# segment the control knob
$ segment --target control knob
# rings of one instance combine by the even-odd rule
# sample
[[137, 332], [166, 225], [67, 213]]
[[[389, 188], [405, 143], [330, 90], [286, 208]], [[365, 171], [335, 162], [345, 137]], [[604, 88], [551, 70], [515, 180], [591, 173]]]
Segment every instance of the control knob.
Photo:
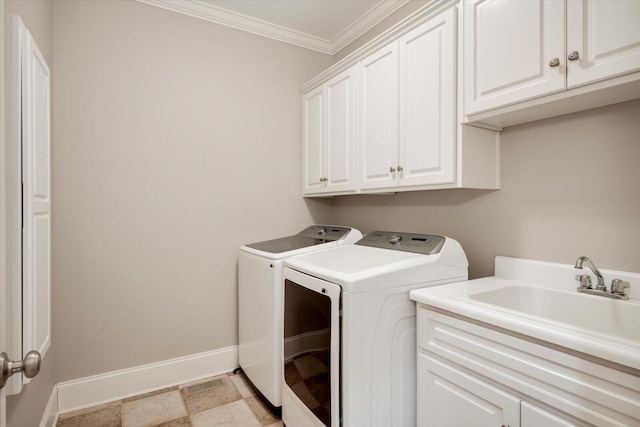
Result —
[[399, 244], [402, 240], [402, 236], [398, 235], [392, 235], [389, 240], [389, 244], [390, 243], [394, 245]]

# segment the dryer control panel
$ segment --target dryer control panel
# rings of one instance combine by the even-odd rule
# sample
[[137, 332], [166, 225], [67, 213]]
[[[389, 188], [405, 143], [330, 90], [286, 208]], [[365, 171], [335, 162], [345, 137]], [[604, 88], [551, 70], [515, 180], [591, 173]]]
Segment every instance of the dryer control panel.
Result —
[[358, 245], [368, 246], [386, 249], [405, 251], [418, 253], [428, 255], [436, 254], [440, 252], [447, 238], [443, 236], [401, 232], [375, 231], [368, 234], [356, 243]]

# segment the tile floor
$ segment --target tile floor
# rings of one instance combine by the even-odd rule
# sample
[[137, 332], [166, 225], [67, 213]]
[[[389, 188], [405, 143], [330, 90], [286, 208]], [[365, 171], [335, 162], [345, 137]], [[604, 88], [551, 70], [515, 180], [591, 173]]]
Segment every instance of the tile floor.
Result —
[[[208, 379], [204, 379], [196, 382], [165, 389], [86, 409], [60, 415], [56, 427], [206, 427], [223, 426], [246, 427], [283, 427], [282, 423], [256, 396], [254, 391], [241, 374], [233, 374], [229, 373]], [[191, 385], [198, 384], [210, 380], [218, 380], [215, 388], [190, 394], [187, 388]]]

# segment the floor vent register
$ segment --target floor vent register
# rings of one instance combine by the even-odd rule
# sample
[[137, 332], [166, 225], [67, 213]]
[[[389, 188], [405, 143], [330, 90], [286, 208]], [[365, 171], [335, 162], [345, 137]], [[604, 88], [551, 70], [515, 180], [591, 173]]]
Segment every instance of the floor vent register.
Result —
[[224, 381], [221, 379], [213, 379], [200, 383], [191, 385], [184, 388], [183, 391], [184, 395], [187, 396], [207, 391], [212, 390], [216, 388], [221, 387], [225, 385]]

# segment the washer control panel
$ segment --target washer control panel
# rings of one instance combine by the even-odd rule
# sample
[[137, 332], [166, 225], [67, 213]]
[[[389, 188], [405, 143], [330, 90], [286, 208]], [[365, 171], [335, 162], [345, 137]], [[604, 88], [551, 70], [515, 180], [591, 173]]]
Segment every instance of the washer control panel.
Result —
[[348, 227], [333, 226], [327, 225], [315, 225], [307, 228], [299, 233], [298, 232], [298, 236], [314, 239], [318, 239], [324, 241], [334, 241], [339, 240], [346, 236], [352, 229]]
[[436, 254], [440, 252], [446, 240], [444, 236], [399, 232], [375, 231], [368, 234], [356, 243], [358, 245], [368, 246], [386, 249], [405, 251], [418, 253], [428, 255]]

